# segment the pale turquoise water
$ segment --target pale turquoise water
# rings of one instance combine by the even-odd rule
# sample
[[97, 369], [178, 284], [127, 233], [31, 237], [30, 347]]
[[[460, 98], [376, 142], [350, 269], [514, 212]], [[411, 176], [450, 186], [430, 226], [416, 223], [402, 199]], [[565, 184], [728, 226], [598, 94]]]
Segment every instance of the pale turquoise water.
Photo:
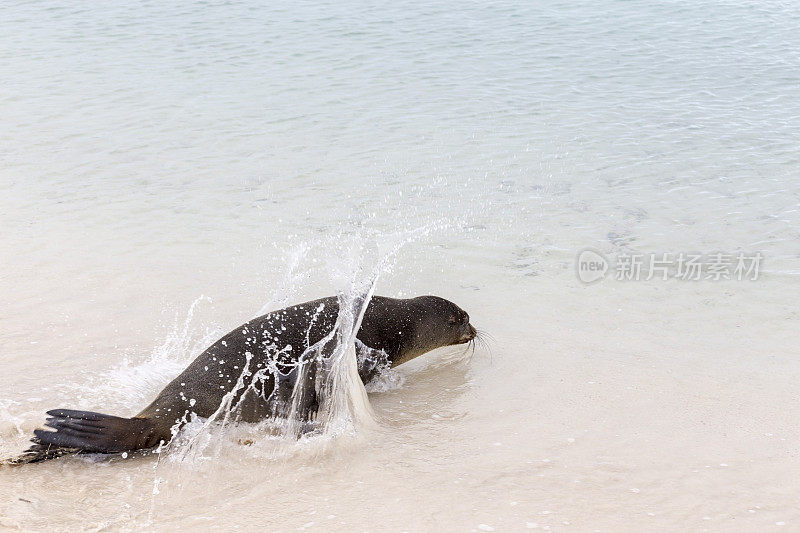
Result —
[[[281, 230], [325, 226], [352, 211], [378, 211], [387, 200], [405, 211], [418, 207], [426, 216], [434, 205], [446, 216], [462, 213], [508, 240], [507, 225], [486, 222], [513, 218], [521, 245], [535, 244], [540, 234], [565, 248], [603, 243], [608, 231], [627, 231], [646, 248], [737, 248], [768, 240], [762, 247], [781, 258], [798, 254], [798, 142], [800, 138], [800, 7], [782, 2], [592, 2], [380, 4], [304, 3], [264, 7], [254, 3], [116, 3], [100, 6], [26, 2], [2, 7], [2, 177], [8, 205], [1, 222], [15, 235], [29, 231], [103, 231], [108, 239], [141, 239], [163, 249], [151, 236], [156, 225], [192, 234], [208, 225], [252, 236], [280, 208]], [[409, 185], [446, 190], [448, 198], [434, 203], [417, 198]], [[42, 214], [31, 227], [30, 210]], [[318, 209], [306, 216], [309, 198]], [[401, 188], [408, 196], [393, 200]]]
[[[625, 453], [648, 448], [637, 440], [648, 425], [629, 420], [616, 402], [635, 375], [680, 405], [660, 415], [673, 422], [662, 433], [684, 435], [688, 443], [709, 416], [730, 423], [720, 433], [737, 434], [731, 406], [714, 398], [743, 393], [757, 408], [746, 424], [753, 435], [778, 434], [794, 413], [790, 381], [799, 374], [794, 358], [800, 268], [800, 4], [789, 2], [0, 2], [0, 398], [9, 406], [6, 417], [33, 425], [37, 413], [81, 391], [84, 406], [118, 408], [157, 391], [159, 381], [138, 374], [115, 373], [121, 396], [84, 387], [126, 357], [142, 375], [152, 371], [145, 361], [177, 312], [205, 293], [215, 301], [201, 312], [198, 327], [233, 327], [272, 301], [292, 301], [336, 290], [326, 259], [358, 257], [341, 239], [367, 243], [365, 256], [377, 257], [370, 243], [403, 241], [394, 235], [430, 224], [436, 228], [406, 248], [379, 286], [379, 294], [439, 293], [455, 299], [499, 337], [493, 365], [480, 358], [453, 386], [471, 391], [454, 420], [459, 440], [505, 440], [508, 461], [481, 469], [480, 451], [468, 472], [486, 476], [484, 488], [461, 491], [458, 506], [440, 493], [431, 505], [449, 519], [405, 522], [401, 512], [385, 517], [390, 529], [435, 529], [443, 524], [515, 530], [529, 524], [642, 528], [649, 508], [668, 526], [747, 512], [721, 497], [709, 510], [680, 514], [693, 480], [669, 478], [678, 469], [668, 458], [658, 476], [646, 456], [631, 460]], [[573, 278], [575, 255], [588, 246], [612, 255], [619, 252], [763, 252], [764, 282], [582, 286]], [[538, 471], [509, 473], [504, 482], [486, 472], [538, 460], [592, 424], [580, 418], [582, 404], [615, 410], [615, 434], [631, 438], [602, 457], [597, 439], [581, 449], [577, 463], [566, 452], [555, 478], [567, 485], [539, 485]], [[645, 504], [590, 505], [619, 481], [613, 471], [570, 500], [572, 478], [607, 460], [646, 482], [672, 481]], [[742, 459], [760, 458], [758, 470], [703, 480], [708, 494], [739, 486], [741, 495], [769, 493], [771, 468], [790, 444], [765, 451], [736, 439], [717, 445]], [[563, 502], [562, 518], [544, 521], [546, 507], [516, 496], [521, 504], [470, 514], [497, 494], [515, 490]], [[436, 449], [409, 461], [426, 473], [420, 485], [435, 492], [453, 473]], [[36, 512], [0, 506], [3, 517], [41, 525], [56, 515], [45, 504]], [[788, 495], [770, 496], [771, 515], [751, 527], [773, 525], [789, 513]], [[424, 450], [429, 425], [411, 422], [408, 440], [398, 444]], [[605, 392], [580, 394], [594, 373], [612, 372]], [[411, 478], [370, 488], [386, 498], [409, 487]], [[97, 483], [121, 482], [131, 495], [142, 489], [120, 481], [128, 473], [111, 473]], [[135, 504], [129, 522], [143, 525], [151, 511]], [[516, 441], [497, 437], [497, 428], [526, 428]], [[349, 514], [339, 527], [368, 527], [365, 516]], [[692, 423], [669, 417], [697, 401]], [[286, 274], [287, 261], [297, 256], [301, 279]], [[166, 513], [159, 527], [192, 525]], [[708, 458], [696, 450], [686, 453], [703, 469]], [[174, 361], [155, 360], [163, 372], [174, 372]], [[269, 525], [295, 529], [288, 515]], [[32, 483], [26, 476], [12, 478], [17, 490]], [[324, 466], [321, 475], [354, 483]], [[13, 431], [2, 434], [12, 445], [22, 441]], [[105, 510], [134, 499], [104, 501]], [[142, 476], [149, 492], [152, 478], [146, 465]], [[627, 405], [651, 405], [635, 395]]]

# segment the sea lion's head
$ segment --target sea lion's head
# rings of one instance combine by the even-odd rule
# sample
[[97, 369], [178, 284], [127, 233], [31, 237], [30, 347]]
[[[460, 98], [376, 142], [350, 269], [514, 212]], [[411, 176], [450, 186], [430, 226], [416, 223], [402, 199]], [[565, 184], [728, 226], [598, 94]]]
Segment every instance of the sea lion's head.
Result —
[[407, 333], [410, 342], [406, 343], [401, 357], [394, 364], [399, 364], [432, 350], [443, 347], [468, 343], [476, 338], [477, 330], [470, 323], [470, 317], [465, 311], [451, 301], [435, 296], [421, 296], [408, 300], [412, 327]]

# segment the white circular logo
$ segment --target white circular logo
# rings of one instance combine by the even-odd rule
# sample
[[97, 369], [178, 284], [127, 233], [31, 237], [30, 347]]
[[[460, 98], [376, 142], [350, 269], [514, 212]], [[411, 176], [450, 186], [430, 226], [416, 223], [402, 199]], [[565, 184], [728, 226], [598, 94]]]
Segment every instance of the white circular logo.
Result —
[[578, 279], [587, 284], [596, 282], [604, 278], [608, 270], [609, 263], [606, 257], [598, 251], [591, 249], [586, 249], [579, 253], [576, 260], [576, 271]]

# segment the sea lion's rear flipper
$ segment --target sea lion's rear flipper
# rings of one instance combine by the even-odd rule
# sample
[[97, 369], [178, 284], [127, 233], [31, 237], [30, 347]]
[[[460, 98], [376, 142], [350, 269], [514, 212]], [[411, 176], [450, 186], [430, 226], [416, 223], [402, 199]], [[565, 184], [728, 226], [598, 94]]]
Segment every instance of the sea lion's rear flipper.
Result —
[[[163, 438], [156, 429], [154, 421], [148, 418], [123, 418], [94, 412], [58, 409], [49, 411], [45, 425], [56, 431], [50, 431], [39, 429], [35, 430], [34, 444], [28, 452], [38, 455], [55, 453], [55, 449], [68, 449], [72, 451], [60, 453], [54, 456], [77, 452], [100, 453], [117, 453], [125, 451], [150, 448], [156, 446]], [[38, 460], [52, 458], [48, 456]]]
[[31, 441], [33, 444], [24, 452], [20, 455], [16, 457], [0, 461], [0, 465], [19, 465], [39, 462], [63, 456], [79, 453], [81, 449], [75, 448], [69, 448], [56, 446], [41, 442], [38, 438], [34, 437]]

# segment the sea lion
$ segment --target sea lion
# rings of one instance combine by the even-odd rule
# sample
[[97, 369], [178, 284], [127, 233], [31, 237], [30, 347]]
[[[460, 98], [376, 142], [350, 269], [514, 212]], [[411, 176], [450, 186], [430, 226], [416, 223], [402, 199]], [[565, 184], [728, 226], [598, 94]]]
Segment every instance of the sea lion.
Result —
[[[11, 461], [16, 464], [35, 462], [75, 453], [115, 453], [153, 448], [169, 441], [191, 413], [207, 418], [215, 414], [226, 401], [238, 421], [253, 422], [273, 416], [287, 416], [293, 393], [297, 387], [302, 395], [297, 415], [304, 419], [312, 418], [321, 401], [308, 372], [318, 370], [309, 354], [330, 340], [339, 314], [339, 299], [328, 297], [285, 308], [256, 318], [231, 331], [205, 350], [177, 377], [162, 390], [151, 404], [134, 417], [126, 418], [85, 411], [58, 409], [49, 411], [46, 425], [55, 431], [37, 429], [30, 448], [21, 456]], [[465, 344], [475, 339], [477, 331], [470, 323], [469, 315], [452, 302], [436, 296], [423, 296], [407, 299], [373, 296], [368, 304], [356, 336], [359, 377], [365, 384], [383, 368], [396, 366], [434, 349], [450, 345]]]

